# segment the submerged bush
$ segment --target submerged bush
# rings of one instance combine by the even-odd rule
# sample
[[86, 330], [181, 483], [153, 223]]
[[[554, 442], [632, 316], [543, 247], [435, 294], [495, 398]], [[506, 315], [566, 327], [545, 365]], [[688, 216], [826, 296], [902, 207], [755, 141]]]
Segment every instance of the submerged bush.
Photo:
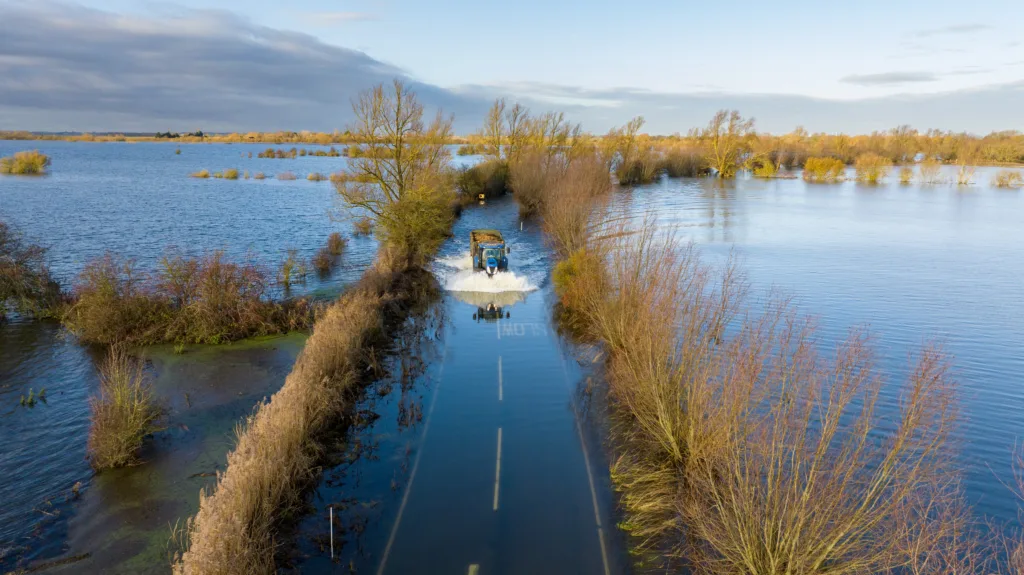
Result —
[[845, 164], [840, 160], [836, 158], [826, 157], [811, 157], [806, 160], [802, 176], [805, 181], [817, 183], [832, 183], [842, 179], [845, 169]]
[[47, 167], [51, 164], [50, 158], [36, 150], [19, 152], [15, 153], [13, 157], [8, 157], [0, 158], [0, 174], [17, 175], [44, 175]]
[[312, 259], [312, 266], [322, 275], [328, 273], [332, 267], [334, 262], [334, 257], [328, 247], [325, 246], [318, 250]]
[[277, 179], [283, 181], [291, 181], [296, 179], [296, 175], [291, 172], [286, 171], [277, 175]]
[[279, 275], [279, 282], [288, 290], [293, 283], [304, 283], [307, 273], [306, 267], [299, 257], [297, 249], [289, 249], [285, 258], [280, 266]]
[[367, 236], [372, 232], [373, 220], [367, 217], [363, 217], [353, 221], [353, 233], [358, 236], [359, 235]]
[[228, 169], [224, 171], [223, 175], [224, 179], [237, 180], [239, 176], [239, 170], [231, 168], [233, 169]]
[[904, 185], [908, 185], [912, 183], [914, 175], [914, 171], [912, 167], [908, 166], [902, 166], [899, 173], [900, 184]]
[[309, 181], [317, 182], [327, 180], [327, 176], [316, 172], [308, 174], [307, 179]]
[[158, 425], [162, 410], [157, 406], [142, 361], [131, 357], [122, 346], [113, 346], [99, 368], [100, 383], [99, 394], [90, 399], [91, 423], [87, 445], [88, 454], [91, 465], [98, 470], [132, 465], [137, 462], [137, 454], [147, 436], [160, 429]]
[[919, 164], [920, 181], [924, 184], [936, 184], [943, 183], [940, 173], [942, 164], [933, 158], [927, 158]]
[[702, 153], [699, 149], [673, 145], [664, 155], [662, 159], [662, 167], [669, 177], [675, 178], [684, 177], [699, 177], [708, 175], [710, 171]]
[[266, 176], [263, 172], [257, 172], [253, 175], [253, 179], [258, 180], [264, 180]]
[[17, 312], [38, 317], [50, 316], [55, 313], [63, 298], [59, 284], [51, 275], [45, 261], [46, 249], [37, 245], [26, 243], [21, 234], [0, 220], [0, 322], [4, 317], [6, 312], [10, 307]]
[[1019, 171], [1005, 170], [1000, 170], [995, 176], [992, 183], [993, 186], [999, 188], [1014, 188], [1024, 186], [1024, 177]]
[[109, 254], [86, 265], [74, 286], [74, 303], [65, 310], [62, 319], [65, 326], [85, 343], [112, 344], [123, 342], [140, 345], [167, 342], [217, 344], [258, 335], [274, 334], [309, 327], [312, 311], [307, 300], [270, 301], [267, 292], [271, 282], [265, 270], [251, 263], [239, 264], [227, 261], [222, 252], [216, 251], [199, 258], [192, 258], [175, 255], [162, 258], [160, 269], [152, 274], [140, 273], [133, 261]]
[[868, 153], [860, 155], [855, 162], [856, 178], [859, 182], [870, 184], [878, 184], [888, 176], [892, 163], [890, 159], [874, 153]]
[[564, 165], [560, 158], [550, 158], [547, 154], [539, 152], [523, 153], [511, 166], [509, 173], [509, 185], [519, 206], [519, 210], [522, 217], [528, 217], [540, 212], [550, 187]]
[[327, 249], [330, 254], [336, 256], [341, 255], [347, 244], [347, 242], [339, 232], [333, 232], [329, 237], [327, 243]]
[[210, 177], [210, 172], [205, 169], [196, 172], [191, 174], [191, 177], [195, 178], [206, 179]]

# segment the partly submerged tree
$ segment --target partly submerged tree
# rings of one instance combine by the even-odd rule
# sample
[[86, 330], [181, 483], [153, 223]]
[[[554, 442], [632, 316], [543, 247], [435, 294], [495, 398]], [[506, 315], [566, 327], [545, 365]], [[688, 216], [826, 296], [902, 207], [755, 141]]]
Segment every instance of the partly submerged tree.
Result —
[[737, 111], [722, 110], [717, 112], [705, 129], [700, 132], [699, 136], [703, 146], [706, 161], [719, 178], [734, 178], [737, 172], [743, 164], [745, 156], [750, 150], [751, 140], [754, 135], [754, 119], [743, 119]]
[[4, 222], [0, 221], [0, 320], [3, 320], [5, 310], [11, 307], [18, 312], [38, 316], [50, 315], [62, 297], [59, 285], [52, 277], [46, 265], [45, 259], [46, 249], [37, 245], [26, 243], [21, 234]]
[[454, 198], [445, 170], [451, 154], [445, 145], [450, 140], [452, 119], [439, 112], [429, 124], [423, 124], [424, 109], [414, 93], [397, 78], [387, 90], [383, 84], [362, 93], [352, 104], [356, 120], [351, 132], [356, 140], [365, 143], [360, 155], [349, 160], [348, 177], [335, 180], [335, 187], [348, 207], [358, 214], [368, 216], [374, 221], [376, 233], [387, 247], [394, 250], [410, 265], [420, 264], [422, 256], [432, 253], [447, 235], [452, 216], [451, 205]]

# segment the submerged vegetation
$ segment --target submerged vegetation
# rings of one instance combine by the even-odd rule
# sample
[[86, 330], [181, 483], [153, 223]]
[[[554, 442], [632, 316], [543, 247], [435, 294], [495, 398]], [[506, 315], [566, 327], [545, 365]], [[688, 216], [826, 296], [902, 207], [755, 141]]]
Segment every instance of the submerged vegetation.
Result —
[[1024, 186], [1024, 177], [1019, 171], [1005, 170], [1001, 170], [994, 176], [992, 184], [994, 187], [1001, 188], [1018, 188]]
[[413, 93], [397, 80], [390, 91], [382, 86], [362, 94], [354, 106], [357, 119], [353, 134], [376, 135], [377, 144], [349, 166], [351, 171], [372, 179], [376, 187], [360, 185], [354, 177], [337, 186], [338, 192], [350, 208], [371, 213], [383, 245], [377, 259], [358, 284], [347, 291], [321, 315], [283, 388], [240, 426], [237, 446], [228, 456], [228, 464], [212, 491], [201, 494], [198, 513], [185, 524], [184, 547], [173, 568], [177, 574], [276, 573], [278, 528], [297, 512], [303, 493], [316, 476], [325, 431], [351, 406], [351, 392], [361, 383], [370, 346], [384, 334], [389, 316], [404, 314], [423, 274], [421, 268], [449, 231], [452, 215], [452, 195], [444, 169], [446, 135], [451, 122], [439, 115], [430, 125], [422, 125], [422, 108]]
[[35, 150], [31, 151], [16, 152], [12, 157], [0, 158], [0, 174], [13, 175], [44, 175], [48, 166], [50, 166], [51, 162], [50, 157]]
[[804, 181], [819, 183], [832, 183], [841, 180], [845, 171], [845, 166], [841, 160], [835, 158], [817, 157], [807, 158], [802, 175]]
[[885, 157], [872, 153], [867, 153], [857, 158], [855, 165], [857, 181], [869, 184], [877, 184], [886, 178], [892, 165], [892, 161]]
[[137, 462], [137, 454], [146, 436], [158, 430], [162, 411], [157, 404], [150, 384], [145, 373], [143, 361], [130, 356], [123, 346], [112, 346], [99, 367], [100, 384], [99, 394], [90, 399], [91, 423], [87, 449], [91, 465], [98, 470], [132, 465]]
[[172, 255], [163, 258], [159, 270], [150, 274], [139, 271], [134, 261], [110, 254], [88, 263], [79, 276], [73, 290], [74, 300], [63, 313], [63, 324], [83, 342], [109, 345], [124, 342], [137, 345], [171, 342], [217, 344], [259, 335], [276, 334], [309, 327], [313, 311], [309, 301], [303, 299], [274, 302], [267, 293], [273, 281], [264, 269], [252, 263], [234, 263], [226, 260], [223, 252], [217, 251], [199, 258]]
[[46, 249], [38, 245], [26, 242], [23, 235], [5, 222], [0, 221], [0, 323], [4, 320], [7, 311], [12, 310], [18, 313], [36, 317], [48, 317], [54, 315], [64, 298], [58, 283], [52, 276], [46, 264]]

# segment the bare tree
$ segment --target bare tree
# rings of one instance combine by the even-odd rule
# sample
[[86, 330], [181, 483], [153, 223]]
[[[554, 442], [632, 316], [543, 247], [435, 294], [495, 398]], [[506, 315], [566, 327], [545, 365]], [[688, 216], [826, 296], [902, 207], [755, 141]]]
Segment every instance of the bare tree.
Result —
[[489, 111], [482, 132], [484, 143], [484, 155], [498, 159], [502, 159], [502, 147], [506, 140], [505, 117], [506, 102], [504, 98], [496, 99]]
[[350, 160], [347, 177], [335, 180], [335, 187], [349, 208], [374, 220], [385, 244], [400, 250], [409, 263], [416, 264], [419, 255], [432, 253], [446, 235], [452, 215], [450, 205], [454, 197], [443, 172], [451, 155], [446, 146], [450, 138], [452, 119], [439, 112], [428, 126], [423, 123], [423, 108], [412, 91], [396, 78], [390, 91], [382, 85], [362, 93], [352, 105], [357, 120], [351, 130], [357, 141], [365, 142], [362, 154]]

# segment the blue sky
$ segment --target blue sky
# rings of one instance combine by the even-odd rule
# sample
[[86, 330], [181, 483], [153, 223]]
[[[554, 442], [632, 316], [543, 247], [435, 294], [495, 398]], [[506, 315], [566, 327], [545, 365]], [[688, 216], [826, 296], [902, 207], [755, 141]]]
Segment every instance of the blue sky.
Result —
[[[720, 101], [723, 107], [746, 105], [764, 128], [778, 132], [805, 123], [809, 129], [867, 131], [898, 123], [897, 112], [922, 126], [975, 131], [1023, 128], [1019, 102], [1024, 86], [1024, 14], [1019, 1], [987, 0], [966, 4], [944, 0], [924, 2], [866, 0], [855, 4], [798, 0], [710, 2], [636, 0], [630, 3], [522, 0], [518, 2], [375, 0], [306, 0], [287, 2], [260, 0], [177, 0], [173, 3], [118, 0], [87, 0], [67, 5], [41, 0], [34, 5], [85, 6], [127, 24], [106, 24], [108, 30], [132, 30], [169, 19], [214, 27], [242, 27], [300, 33], [315, 42], [302, 49], [316, 52], [315, 43], [359, 51], [385, 68], [458, 99], [456, 109], [477, 112], [466, 100], [504, 95], [527, 101], [534, 108], [565, 109], [583, 116], [585, 126], [599, 132], [638, 113], [648, 116], [651, 132], [686, 131]], [[1, 11], [30, 2], [0, 0]], [[0, 109], [0, 126], [13, 116]], [[808, 108], [805, 122], [799, 116], [802, 104]], [[6, 103], [0, 79], [0, 108]], [[186, 43], [191, 33], [184, 27], [180, 30]], [[0, 63], [3, 67], [3, 42], [0, 38]]]

